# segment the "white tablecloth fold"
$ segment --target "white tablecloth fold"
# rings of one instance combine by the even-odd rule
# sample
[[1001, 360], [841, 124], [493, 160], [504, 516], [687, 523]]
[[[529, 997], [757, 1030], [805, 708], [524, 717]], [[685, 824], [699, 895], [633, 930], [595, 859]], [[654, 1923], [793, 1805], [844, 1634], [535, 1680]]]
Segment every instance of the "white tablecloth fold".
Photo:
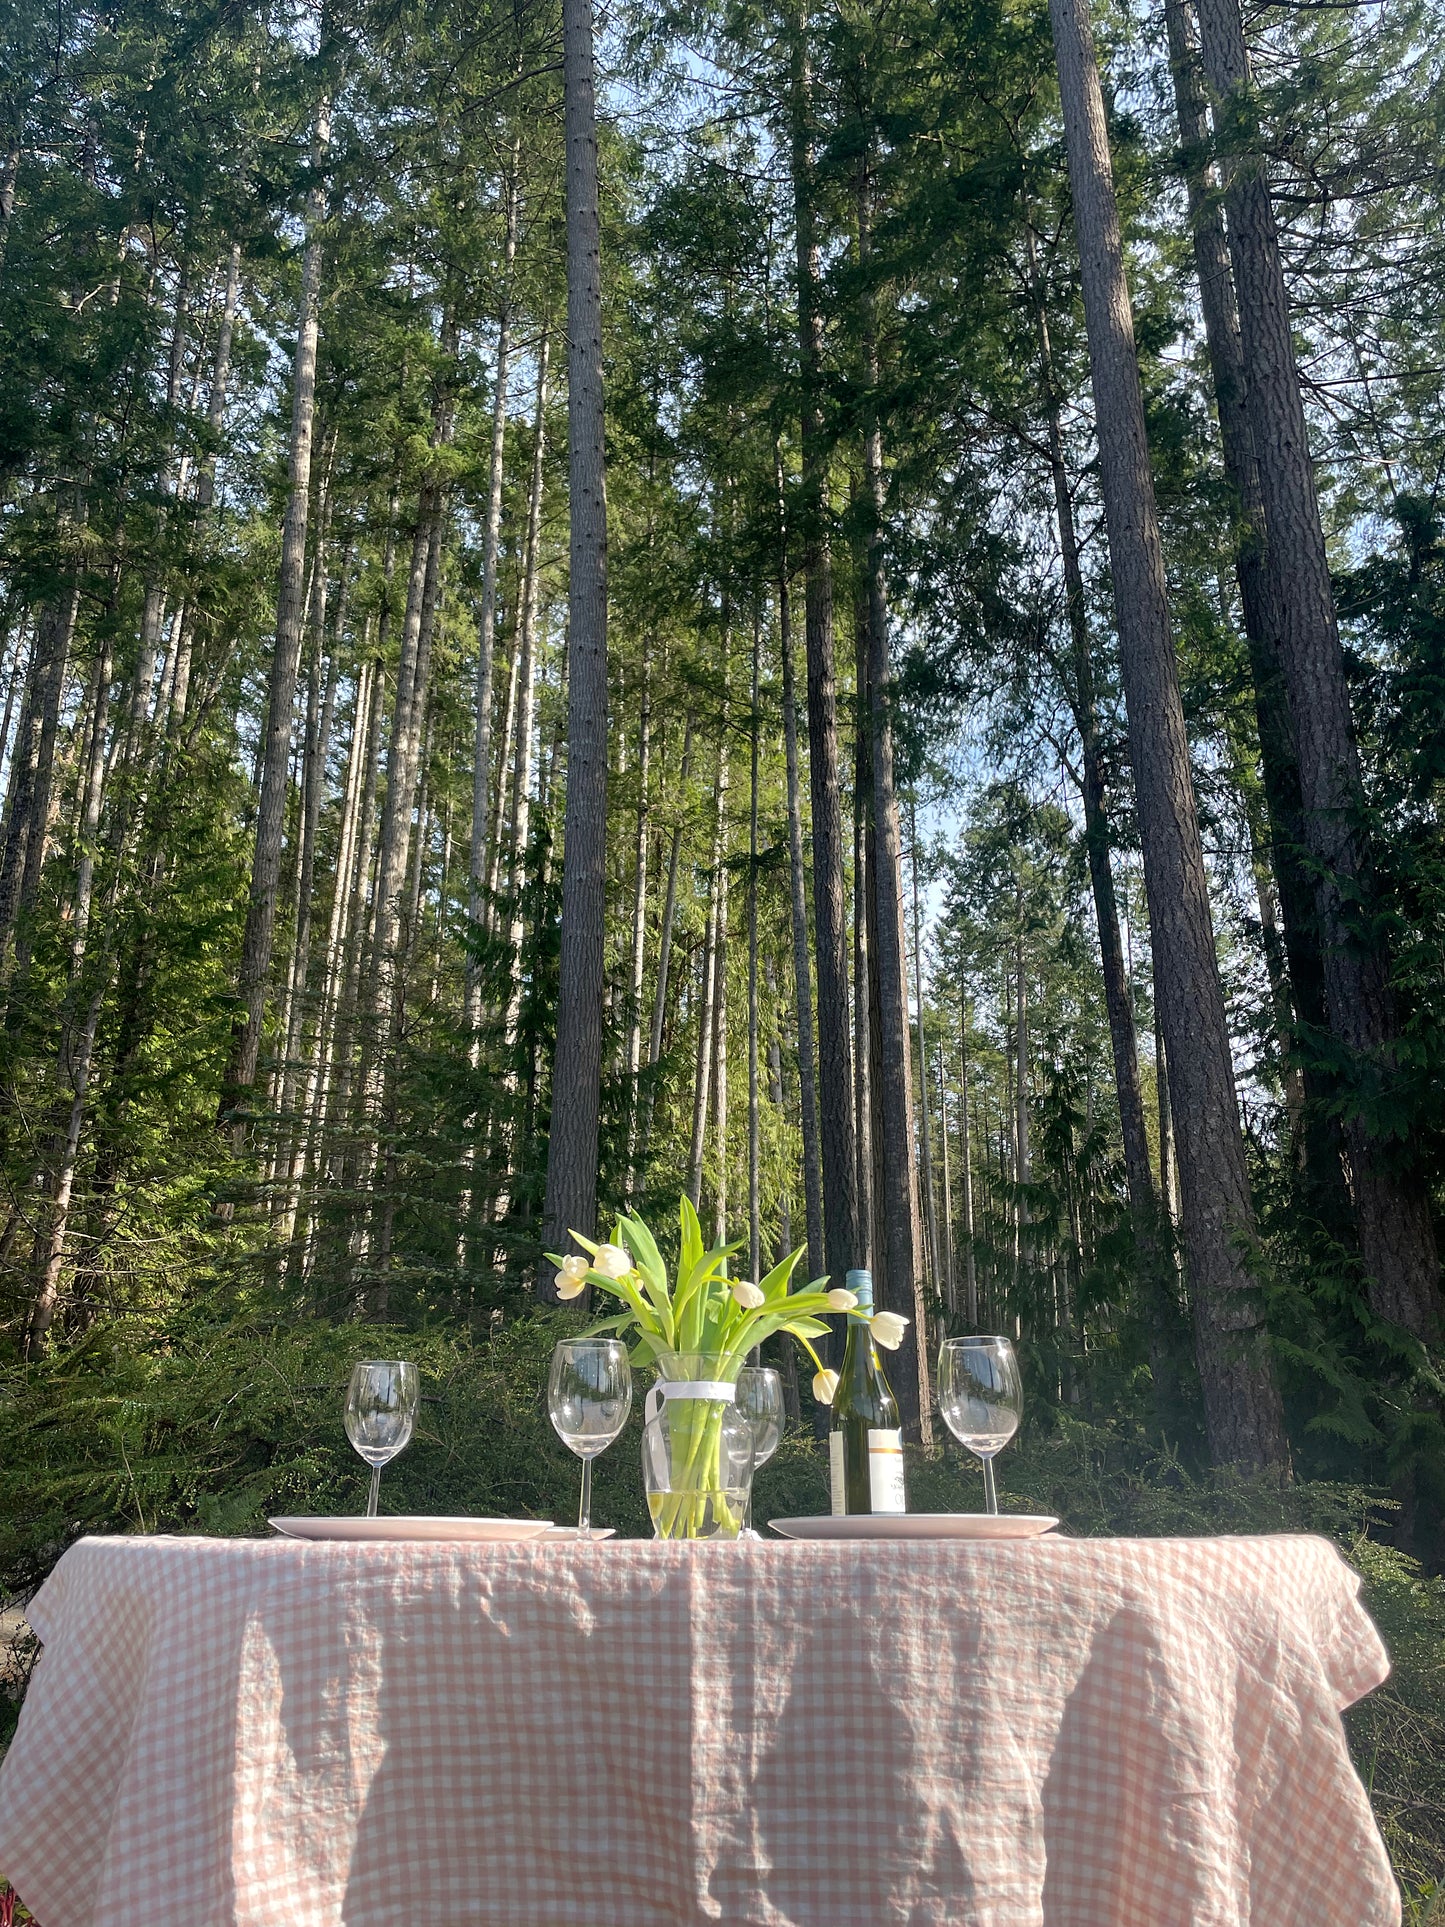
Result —
[[0, 1783], [0, 1865], [45, 1927], [896, 1927], [1393, 1927], [1401, 1912], [1388, 1861], [1346, 1750], [1338, 1713], [1384, 1678], [1388, 1662], [1347, 1566], [1322, 1539], [1268, 1537], [1209, 1540], [919, 1544], [362, 1546], [165, 1538], [83, 1540], [64, 1556], [28, 1614], [45, 1647]]

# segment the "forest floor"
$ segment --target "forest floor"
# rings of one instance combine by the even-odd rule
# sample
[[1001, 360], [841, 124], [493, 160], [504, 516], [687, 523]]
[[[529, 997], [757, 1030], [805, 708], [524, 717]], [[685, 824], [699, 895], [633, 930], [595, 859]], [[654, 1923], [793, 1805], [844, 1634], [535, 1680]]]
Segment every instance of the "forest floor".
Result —
[[[576, 1505], [577, 1465], [550, 1430], [543, 1393], [552, 1342], [577, 1320], [556, 1314], [522, 1319], [480, 1343], [453, 1329], [410, 1334], [277, 1321], [180, 1326], [141, 1352], [117, 1343], [114, 1332], [33, 1372], [0, 1417], [0, 1744], [12, 1733], [32, 1651], [17, 1613], [67, 1542], [84, 1531], [264, 1532], [267, 1512], [354, 1509], [364, 1474], [341, 1433], [340, 1394], [352, 1358], [394, 1355], [401, 1342], [422, 1366], [427, 1390], [414, 1444], [386, 1473], [382, 1505], [401, 1511], [569, 1517]], [[1059, 1515], [1070, 1533], [1144, 1536], [1306, 1530], [1328, 1535], [1361, 1575], [1365, 1600], [1392, 1654], [1392, 1677], [1345, 1717], [1351, 1747], [1401, 1883], [1408, 1927], [1445, 1927], [1445, 1581], [1429, 1577], [1388, 1542], [1389, 1506], [1375, 1494], [1342, 1485], [1305, 1481], [1288, 1490], [1233, 1478], [1193, 1476], [1174, 1455], [1125, 1425], [1076, 1420], [1029, 1434], [999, 1462], [1003, 1507]], [[760, 1520], [826, 1510], [826, 1456], [811, 1437], [795, 1429], [755, 1482], [755, 1516]], [[634, 1537], [650, 1533], [636, 1462], [636, 1410], [627, 1435], [597, 1463], [594, 1518]], [[977, 1464], [951, 1445], [909, 1460], [910, 1505], [922, 1511], [981, 1508]]]

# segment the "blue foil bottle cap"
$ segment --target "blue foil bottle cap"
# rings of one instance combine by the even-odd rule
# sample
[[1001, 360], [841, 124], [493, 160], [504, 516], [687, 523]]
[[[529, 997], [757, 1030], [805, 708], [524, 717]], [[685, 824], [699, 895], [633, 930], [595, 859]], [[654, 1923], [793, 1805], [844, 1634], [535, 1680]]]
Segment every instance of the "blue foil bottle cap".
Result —
[[846, 1275], [847, 1289], [855, 1293], [859, 1301], [856, 1315], [871, 1314], [873, 1306], [873, 1288], [871, 1271], [864, 1269], [849, 1269]]

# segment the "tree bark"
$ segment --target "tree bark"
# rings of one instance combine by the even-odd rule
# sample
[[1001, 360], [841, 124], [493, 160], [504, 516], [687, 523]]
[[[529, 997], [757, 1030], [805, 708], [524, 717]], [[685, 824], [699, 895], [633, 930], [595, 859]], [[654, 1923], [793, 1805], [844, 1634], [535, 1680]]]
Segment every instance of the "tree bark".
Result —
[[1282, 1406], [1267, 1352], [1247, 1254], [1254, 1241], [1254, 1223], [1179, 686], [1105, 118], [1085, 0], [1050, 0], [1080, 260], [1114, 598], [1157, 975], [1162, 993], [1165, 1037], [1178, 1083], [1184, 1230], [1210, 1449], [1215, 1461], [1288, 1472]]
[[529, 488], [525, 560], [516, 645], [517, 663], [517, 724], [511, 799], [511, 833], [508, 884], [508, 953], [509, 987], [503, 1026], [509, 1088], [515, 1079], [511, 1061], [520, 1006], [524, 925], [522, 899], [529, 832], [536, 688], [535, 637], [545, 450], [545, 420], [548, 394], [549, 336], [545, 327], [540, 344], [532, 463]]
[[235, 1024], [221, 1103], [222, 1120], [231, 1123], [239, 1142], [243, 1128], [239, 1114], [255, 1081], [270, 973], [288, 783], [293, 712], [305, 610], [304, 583], [309, 503], [326, 190], [319, 178], [330, 144], [331, 101], [325, 93], [318, 104], [313, 145], [313, 168], [318, 174], [308, 194], [300, 305], [292, 372], [293, 401], [288, 470], [288, 497], [282, 539], [276, 637], [271, 661], [254, 858], [238, 983], [242, 1009]]
[[[1343, 1118], [1355, 1213], [1371, 1311], [1430, 1345], [1445, 1337], [1445, 1311], [1428, 1188], [1411, 1141], [1387, 1149], [1369, 1120], [1382, 1099], [1387, 1110], [1399, 1081], [1398, 1036], [1386, 942], [1374, 927], [1375, 887], [1363, 821], [1364, 793], [1292, 335], [1290, 307], [1238, 0], [1200, 0], [1203, 54], [1224, 150], [1226, 195], [1248, 403], [1266, 533], [1265, 558], [1279, 630], [1279, 652], [1299, 763], [1304, 842], [1310, 860], [1331, 1030], [1348, 1062], [1339, 1093], [1348, 1106]], [[1181, 1053], [1170, 1050], [1177, 1080]]]
[[788, 564], [784, 556], [779, 580], [778, 599], [788, 817], [790, 907], [799, 1074], [807, 1258], [810, 1280], [822, 1277], [826, 1265], [811, 973], [808, 940], [797, 719]]
[[1341, 1130], [1328, 1108], [1330, 1093], [1317, 1061], [1317, 1041], [1327, 1029], [1323, 958], [1305, 848], [1299, 766], [1279, 650], [1281, 615], [1274, 603], [1276, 585], [1266, 559], [1266, 518], [1250, 416], [1249, 385], [1223, 213], [1209, 160], [1211, 141], [1190, 0], [1166, 0], [1165, 14], [1196, 270], [1217, 411], [1225, 474], [1236, 500], [1240, 524], [1234, 559], [1253, 684], [1260, 765], [1269, 820], [1270, 859], [1280, 900], [1291, 1005], [1279, 1039], [1286, 1059], [1296, 1059], [1306, 1096], [1301, 1147], [1313, 1207], [1325, 1222], [1339, 1223], [1341, 1198]]
[[[923, 1443], [931, 1443], [931, 1403], [928, 1377], [922, 1242], [913, 1104], [900, 825], [895, 781], [892, 718], [894, 691], [883, 551], [882, 517], [884, 497], [881, 432], [876, 408], [879, 372], [872, 300], [867, 296], [863, 330], [865, 402], [863, 507], [866, 519], [865, 565], [868, 601], [870, 765], [873, 838], [867, 854], [876, 919], [870, 931], [870, 955], [876, 948], [880, 1084], [873, 1107], [881, 1135], [881, 1156], [874, 1159], [882, 1182], [875, 1198], [877, 1247], [882, 1256], [883, 1306], [910, 1319], [892, 1380], [905, 1425], [918, 1427]], [[860, 174], [858, 198], [859, 256], [865, 278], [869, 271], [871, 199], [866, 167]]]
[[[568, 662], [568, 771], [564, 834], [563, 894], [555, 1057], [544, 1213], [544, 1247], [563, 1247], [572, 1228], [586, 1232], [596, 1221], [606, 894], [607, 689], [607, 547], [598, 185], [591, 0], [563, 0], [568, 312], [570, 535]], [[544, 1259], [538, 1278], [538, 1296], [548, 1303], [556, 1299], [554, 1270]]]
[[754, 611], [750, 712], [749, 858], [747, 905], [748, 949], [748, 1157], [749, 1279], [756, 1281], [761, 1277], [760, 1130], [759, 998], [758, 866], [759, 854], [759, 768], [761, 629], [760, 614]]
[[816, 231], [811, 91], [804, 16], [794, 21], [791, 88], [791, 158], [795, 211], [803, 476], [801, 529], [806, 587], [805, 622], [818, 1008], [818, 1087], [826, 1257], [829, 1273], [840, 1279], [857, 1260], [859, 1239], [849, 1013], [841, 801], [839, 783], [832, 571], [827, 512], [828, 443], [821, 410], [823, 333], [818, 301], [820, 251]]
[[917, 1020], [919, 1076], [919, 1179], [924, 1208], [924, 1226], [931, 1281], [935, 1291], [941, 1295], [945, 1292], [934, 1188], [930, 1120], [930, 1097], [924, 1009], [924, 989], [916, 814], [916, 804], [910, 799], [910, 868], [912, 888], [914, 981]]
[[[501, 311], [499, 315], [487, 505], [483, 536], [483, 577], [479, 611], [470, 849], [468, 875], [468, 912], [474, 941], [483, 928], [488, 857], [488, 808], [491, 795], [490, 774], [497, 589], [511, 336], [512, 285], [518, 232], [517, 174], [520, 162], [520, 137], [515, 137], [504, 185], [504, 229]], [[481, 981], [479, 959], [472, 949], [465, 966], [465, 1020], [470, 1037], [469, 1051], [474, 1067], [478, 1060], [481, 1013]]]
[[964, 1243], [965, 1306], [971, 1331], [976, 1330], [979, 1317], [975, 1232], [970, 1115], [968, 1035], [969, 1019], [968, 999], [965, 991], [960, 1008], [960, 1148], [959, 1152], [962, 1228]]

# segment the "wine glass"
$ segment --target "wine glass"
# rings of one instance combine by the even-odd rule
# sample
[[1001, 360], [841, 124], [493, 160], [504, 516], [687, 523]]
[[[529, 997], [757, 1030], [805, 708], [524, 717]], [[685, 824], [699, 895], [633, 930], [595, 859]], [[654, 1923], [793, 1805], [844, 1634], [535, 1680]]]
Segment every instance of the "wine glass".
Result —
[[548, 1408], [552, 1425], [568, 1448], [582, 1460], [583, 1469], [578, 1528], [578, 1539], [591, 1539], [591, 1462], [617, 1438], [626, 1423], [632, 1400], [631, 1372], [626, 1345], [618, 1339], [593, 1337], [558, 1342], [554, 1350], [548, 1381]]
[[419, 1380], [416, 1366], [408, 1361], [362, 1361], [353, 1367], [346, 1398], [345, 1425], [350, 1443], [372, 1470], [366, 1516], [371, 1519], [377, 1515], [381, 1467], [405, 1449], [412, 1435], [419, 1401]]
[[1022, 1385], [1013, 1343], [1004, 1336], [972, 1336], [944, 1340], [939, 1356], [937, 1401], [942, 1416], [953, 1435], [983, 1462], [986, 1512], [997, 1515], [998, 1507], [992, 1459], [1016, 1433], [1021, 1419]]
[[[780, 1373], [774, 1367], [748, 1366], [740, 1370], [737, 1380], [736, 1403], [751, 1424], [753, 1435], [753, 1459], [754, 1471], [774, 1455], [781, 1441], [784, 1419], [783, 1387]], [[750, 1484], [742, 1536], [757, 1537], [751, 1526], [752, 1489]]]

